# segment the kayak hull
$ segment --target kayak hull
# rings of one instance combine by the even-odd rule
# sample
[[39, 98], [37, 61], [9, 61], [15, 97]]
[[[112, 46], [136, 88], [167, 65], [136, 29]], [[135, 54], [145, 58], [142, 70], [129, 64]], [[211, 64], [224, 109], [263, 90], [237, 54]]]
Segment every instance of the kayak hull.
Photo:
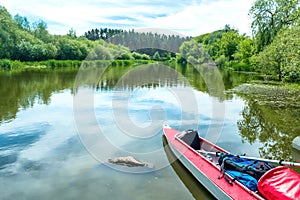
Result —
[[[166, 125], [163, 128], [164, 134], [168, 142], [169, 147], [177, 158], [190, 172], [215, 198], [220, 199], [264, 199], [256, 193], [250, 190], [238, 182], [234, 182], [231, 186], [225, 178], [219, 178], [221, 174], [220, 172], [220, 168], [217, 164], [217, 157], [206, 157], [202, 154], [193, 149], [177, 137], [181, 133], [178, 131]], [[205, 151], [214, 152], [223, 152], [228, 153], [227, 151], [219, 147], [200, 137], [199, 138], [201, 145], [201, 150]]]
[[170, 144], [170, 148], [174, 154], [180, 161], [199, 182], [203, 185], [204, 185], [207, 190], [215, 197], [219, 199], [224, 199], [224, 200], [228, 199], [230, 200], [233, 198], [231, 198], [224, 192], [217, 187], [202, 171], [198, 170], [197, 166], [196, 166], [191, 162], [184, 156], [182, 156], [180, 152], [175, 148], [171, 145]]

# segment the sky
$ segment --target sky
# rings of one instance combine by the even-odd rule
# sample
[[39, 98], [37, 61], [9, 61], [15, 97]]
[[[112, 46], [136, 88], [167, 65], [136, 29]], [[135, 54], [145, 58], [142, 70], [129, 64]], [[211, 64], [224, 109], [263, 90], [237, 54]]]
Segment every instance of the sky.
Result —
[[86, 31], [97, 28], [115, 28], [128, 30], [133, 28], [138, 29], [153, 28], [164, 29], [177, 32], [183, 35], [190, 36], [195, 36], [221, 29], [228, 24], [251, 37], [251, 30], [250, 26], [251, 20], [248, 15], [248, 11], [255, 0], [41, 0], [0, 0], [0, 5], [4, 6], [13, 16], [17, 14], [27, 17], [30, 22], [41, 20], [45, 21], [48, 26], [48, 31], [53, 34], [67, 34], [72, 27], [78, 35], [83, 35]]

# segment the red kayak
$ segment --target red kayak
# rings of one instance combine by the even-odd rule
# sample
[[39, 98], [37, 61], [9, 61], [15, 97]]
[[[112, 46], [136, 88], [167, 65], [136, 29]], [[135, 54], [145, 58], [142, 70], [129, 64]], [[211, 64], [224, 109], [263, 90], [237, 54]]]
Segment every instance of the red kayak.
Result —
[[[180, 132], [164, 124], [163, 131], [168, 143], [169, 147], [175, 155], [181, 162], [191, 173], [212, 195], [218, 199], [232, 199], [236, 200], [241, 199], [266, 199], [259, 191], [253, 191], [249, 189], [239, 181], [235, 181], [226, 171], [222, 179], [221, 176], [218, 154], [221, 152], [225, 154], [230, 154], [227, 151], [198, 136], [196, 131], [198, 140], [192, 139], [188, 142], [187, 131]], [[273, 168], [263, 175], [260, 179], [265, 179], [266, 176], [270, 176], [274, 170], [278, 170], [277, 168]], [[289, 168], [283, 167], [278, 167], [283, 169], [279, 169], [280, 170], [289, 170]], [[294, 177], [299, 180], [299, 174], [295, 173]], [[296, 180], [297, 187], [300, 187], [300, 181]], [[284, 191], [277, 191], [285, 196]], [[281, 198], [285, 200], [290, 198]], [[290, 189], [295, 190], [295, 187]], [[300, 191], [299, 188], [295, 191]], [[216, 154], [212, 153], [216, 151]], [[265, 180], [264, 184], [267, 183]]]

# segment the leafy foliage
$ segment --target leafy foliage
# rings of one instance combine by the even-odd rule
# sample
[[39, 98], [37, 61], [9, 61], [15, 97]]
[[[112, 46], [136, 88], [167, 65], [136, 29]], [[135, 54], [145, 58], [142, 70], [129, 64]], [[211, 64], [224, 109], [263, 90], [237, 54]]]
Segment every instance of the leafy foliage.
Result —
[[215, 62], [219, 68], [229, 68], [240, 71], [257, 71], [276, 76], [281, 80], [288, 82], [300, 82], [300, 56], [300, 36], [299, 32], [300, 26], [300, 11], [299, 0], [256, 0], [249, 11], [249, 15], [253, 18], [252, 25], [253, 39], [239, 34], [237, 30], [231, 28], [228, 24], [223, 29], [195, 37], [195, 41], [201, 44]]
[[150, 60], [151, 59], [149, 55], [145, 54], [141, 54], [137, 52], [133, 52], [132, 55], [134, 59], [139, 60]]
[[202, 44], [197, 43], [195, 40], [191, 40], [191, 41], [184, 42], [180, 47], [180, 53], [182, 57], [186, 59], [189, 63], [194, 64], [202, 64], [211, 62], [211, 59], [209, 55]]
[[75, 29], [71, 29], [67, 35], [53, 35], [49, 34], [46, 22], [40, 21], [31, 24], [26, 17], [18, 15], [12, 17], [4, 7], [0, 6], [0, 53], [1, 67], [8, 68], [8, 60], [26, 61], [61, 60], [82, 60], [86, 58], [91, 60], [100, 59], [107, 60], [111, 59], [122, 60], [147, 60], [152, 59], [160, 61], [173, 60], [176, 56], [178, 63], [207, 63], [214, 61], [219, 68], [231, 69], [241, 71], [258, 71], [277, 76], [279, 80], [290, 82], [300, 82], [300, 60], [299, 56], [300, 52], [300, 37], [299, 33], [300, 21], [300, 13], [299, 0], [256, 0], [249, 11], [249, 15], [253, 18], [252, 25], [253, 38], [250, 38], [245, 35], [240, 35], [238, 30], [234, 29], [227, 25], [221, 30], [216, 31], [198, 36], [190, 41], [191, 37], [183, 37], [172, 35], [162, 35], [155, 33], [142, 33], [132, 30], [126, 31], [119, 29], [110, 29], [106, 28], [94, 29], [85, 33], [84, 36], [77, 37]]
[[100, 28], [101, 29], [96, 28], [89, 31], [85, 32], [84, 37], [86, 37], [88, 39], [93, 41], [101, 39], [105, 40], [115, 35], [119, 34], [123, 32], [124, 31], [120, 29], [116, 29]]
[[256, 63], [261, 69], [269, 73], [278, 75], [278, 80], [283, 80], [289, 82], [300, 82], [300, 59], [299, 55], [300, 51], [300, 45], [299, 26], [294, 26], [296, 27], [286, 29], [281, 31], [275, 38], [273, 42], [269, 45], [261, 52], [257, 55], [256, 59], [258, 63]]
[[[195, 37], [195, 41], [202, 45], [201, 46], [202, 51], [206, 51], [209, 55], [205, 55], [211, 58], [216, 63], [219, 68], [231, 67], [240, 70], [249, 70], [250, 61], [249, 60], [253, 53], [253, 41], [249, 38], [244, 35], [239, 35], [238, 30], [232, 29], [229, 25], [225, 25], [224, 29], [215, 31], [211, 33], [206, 34]], [[181, 51], [182, 55], [186, 56], [184, 52]], [[185, 49], [188, 51], [190, 49]], [[188, 57], [185, 58], [188, 59]]]
[[[114, 44], [120, 44], [124, 46], [128, 47], [133, 51], [138, 51], [142, 49], [159, 49], [164, 50], [175, 53], [179, 52], [179, 48], [181, 44], [185, 41], [188, 41], [192, 38], [188, 37], [181, 37], [178, 35], [170, 35], [160, 34], [149, 32], [146, 33], [142, 32], [135, 32], [135, 30], [132, 30], [128, 31], [124, 31], [119, 34], [115, 35], [112, 37], [108, 38], [107, 42], [110, 42]], [[153, 56], [155, 52], [154, 53], [146, 54]]]
[[[69, 33], [65, 35], [52, 35], [48, 32], [46, 23], [40, 20], [31, 24], [26, 17], [17, 15], [13, 18], [4, 7], [0, 6], [0, 59], [16, 60], [25, 62], [28, 61], [39, 61], [55, 59], [56, 60], [82, 60], [86, 59], [93, 60], [97, 59], [102, 60], [118, 59], [127, 60], [142, 59], [149, 60], [154, 53], [149, 55], [145, 55], [146, 51], [142, 53], [137, 52], [133, 55], [128, 47], [141, 42], [138, 40], [149, 41], [154, 41], [157, 43], [162, 43], [161, 39], [167, 37], [163, 36], [155, 35], [155, 39], [160, 39], [155, 41], [152, 34], [138, 34], [133, 31], [129, 32], [125, 32], [126, 37], [124, 40], [120, 40], [120, 35], [124, 31], [117, 29], [96, 29], [88, 32], [83, 36], [77, 37], [75, 29], [70, 29]], [[160, 59], [170, 59], [169, 53], [163, 53]], [[114, 40], [106, 42], [103, 40], [111, 37], [115, 35]], [[171, 42], [178, 38], [174, 36]], [[112, 43], [116, 38], [118, 42]], [[179, 38], [179, 42], [185, 39]], [[127, 47], [121, 45], [127, 45]], [[4, 64], [5, 62], [0, 62]]]
[[258, 52], [262, 51], [265, 46], [271, 44], [278, 32], [283, 28], [291, 26], [299, 17], [299, 0], [256, 0], [250, 10], [249, 15], [253, 18], [252, 27], [253, 33], [256, 39], [257, 51]]

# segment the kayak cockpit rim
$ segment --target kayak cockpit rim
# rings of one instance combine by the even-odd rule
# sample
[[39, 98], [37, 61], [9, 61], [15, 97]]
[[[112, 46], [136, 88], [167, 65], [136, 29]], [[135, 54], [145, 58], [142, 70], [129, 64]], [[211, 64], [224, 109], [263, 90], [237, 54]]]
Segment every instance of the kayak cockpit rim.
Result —
[[[220, 169], [217, 163], [212, 162], [205, 156], [200, 153], [201, 152], [194, 149], [180, 138], [183, 137], [187, 132], [185, 131], [183, 131], [178, 133], [173, 137], [190, 150], [197, 154], [199, 156], [204, 159], [211, 165], [217, 169], [219, 170]], [[199, 140], [200, 140], [208, 144], [209, 145], [213, 146], [213, 147], [218, 149], [219, 151], [227, 153], [226, 152], [226, 151], [213, 144], [210, 142], [199, 136], [198, 135]]]

